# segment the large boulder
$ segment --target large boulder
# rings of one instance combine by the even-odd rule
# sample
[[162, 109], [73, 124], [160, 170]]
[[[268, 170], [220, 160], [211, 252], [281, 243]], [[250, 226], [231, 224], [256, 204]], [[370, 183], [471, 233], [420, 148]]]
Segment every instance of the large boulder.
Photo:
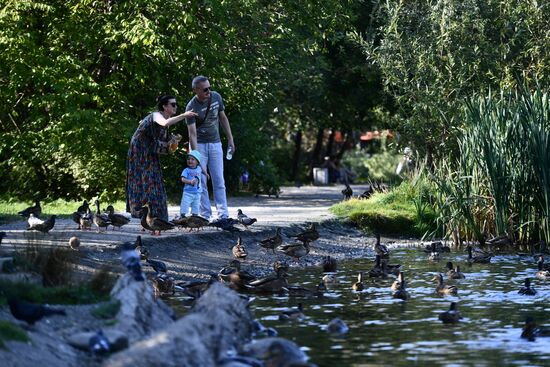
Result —
[[230, 352], [235, 351], [251, 338], [252, 332], [252, 320], [246, 301], [235, 292], [220, 283], [215, 283], [202, 295], [193, 308], [188, 314], [163, 330], [152, 335], [151, 337], [134, 344], [128, 349], [114, 355], [103, 364], [108, 367], [138, 366], [161, 366], [165, 367], [178, 366], [216, 366], [218, 362]]
[[165, 328], [174, 322], [174, 313], [172, 309], [161, 300], [154, 297], [153, 289], [148, 281], [137, 281], [128, 273], [118, 279], [111, 292], [112, 298], [120, 301], [120, 308], [116, 316], [117, 322], [114, 328], [128, 336], [130, 344], [144, 338], [152, 333]]

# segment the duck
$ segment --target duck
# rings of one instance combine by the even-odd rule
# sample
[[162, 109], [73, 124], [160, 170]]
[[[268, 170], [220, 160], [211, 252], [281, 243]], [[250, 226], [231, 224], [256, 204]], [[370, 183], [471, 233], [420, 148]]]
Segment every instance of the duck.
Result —
[[318, 239], [319, 238], [319, 234], [316, 227], [315, 223], [312, 223], [307, 229], [293, 236], [289, 236], [292, 238], [296, 238], [299, 241], [305, 244], [308, 243], [312, 242]]
[[27, 208], [17, 213], [17, 214], [26, 218], [28, 218], [30, 214], [34, 214], [35, 217], [40, 217], [42, 213], [42, 209], [39, 200], [36, 200], [34, 206], [27, 207]]
[[[147, 256], [146, 255], [145, 260], [145, 261], [148, 265], [152, 267], [156, 274], [157, 273], [167, 273], [167, 268], [166, 263], [163, 262], [163, 261], [151, 259]], [[141, 257], [142, 253], [141, 255], [140, 253], [140, 259]]]
[[385, 271], [387, 274], [391, 274], [397, 276], [402, 269], [402, 268], [401, 264], [388, 264], [388, 260], [386, 259], [381, 259], [381, 263], [382, 267]]
[[84, 200], [82, 205], [79, 206], [76, 211], [72, 213], [72, 218], [74, 222], [78, 224], [78, 230], [82, 229], [80, 220], [82, 214], [86, 213], [89, 208], [89, 203], [85, 200]]
[[161, 297], [173, 295], [175, 292], [175, 286], [173, 277], [170, 276], [165, 273], [157, 273], [152, 279], [151, 281], [156, 298], [157, 297]]
[[219, 280], [225, 283], [229, 283], [230, 288], [237, 290], [245, 289], [247, 287], [248, 283], [256, 279], [256, 277], [248, 272], [241, 269], [241, 264], [239, 260], [232, 260], [229, 265], [221, 269], [218, 275]]
[[[396, 291], [400, 289], [400, 284], [405, 282], [404, 278], [404, 274], [401, 270], [401, 272], [399, 272], [397, 279], [392, 283], [391, 288], [392, 291]], [[406, 284], [405, 285], [406, 287]]]
[[214, 283], [218, 281], [216, 274], [210, 274], [210, 279], [197, 279], [190, 281], [184, 282], [180, 282], [175, 284], [175, 290], [180, 291], [189, 296], [195, 299], [197, 299]]
[[111, 223], [107, 214], [101, 213], [100, 208], [100, 204], [98, 200], [95, 200], [96, 210], [97, 210], [93, 218], [94, 225], [95, 224], [98, 228], [98, 232], [99, 234], [101, 228], [103, 228], [107, 229], [107, 227], [112, 224]]
[[541, 327], [537, 326], [532, 316], [527, 316], [525, 324], [522, 331], [521, 338], [527, 339], [529, 341], [535, 341], [536, 337], [550, 337], [550, 328]]
[[114, 212], [114, 207], [110, 204], [107, 208], [108, 217], [113, 227], [117, 227], [121, 230], [121, 227], [129, 223], [130, 223], [130, 219], [123, 215]]
[[299, 302], [296, 308], [291, 308], [282, 312], [279, 316], [279, 320], [282, 321], [299, 321], [304, 320], [305, 316], [303, 312], [303, 304]]
[[278, 260], [273, 263], [273, 268], [275, 272], [281, 270], [285, 272], [288, 272], [289, 268], [289, 264], [285, 261]]
[[155, 235], [155, 232], [158, 232], [157, 235], [161, 236], [161, 231], [165, 231], [170, 230], [174, 228], [174, 224], [167, 221], [161, 218], [157, 217], [153, 217], [150, 209], [147, 204], [143, 208], [143, 209], [147, 208], [146, 221], [149, 228], [153, 231], [153, 235]]
[[321, 281], [325, 287], [325, 289], [331, 288], [333, 286], [338, 283], [338, 279], [335, 274], [327, 274], [322, 277], [322, 281]]
[[459, 322], [459, 321], [462, 317], [460, 313], [461, 312], [457, 310], [457, 303], [455, 302], [451, 302], [450, 306], [448, 311], [443, 312], [439, 314], [438, 318], [444, 323], [447, 324], [454, 324]]
[[409, 299], [409, 294], [406, 290], [406, 284], [404, 280], [400, 282], [399, 285], [398, 289], [393, 292], [392, 297], [395, 298], [403, 300], [405, 300]]
[[524, 286], [520, 288], [521, 289], [517, 292], [520, 294], [525, 295], [534, 295], [538, 292], [536, 290], [531, 287], [531, 282], [530, 278], [526, 278], [524, 282]]
[[375, 234], [376, 238], [376, 242], [374, 246], [374, 251], [375, 249], [376, 254], [382, 258], [389, 258], [389, 249], [384, 245], [380, 243], [380, 234], [378, 233]]
[[539, 255], [537, 259], [537, 264], [540, 263], [542, 263], [543, 264], [542, 269], [545, 270], [550, 270], [550, 264], [548, 264], [544, 263], [544, 257], [543, 255]]
[[337, 268], [337, 263], [336, 259], [335, 259], [329, 255], [323, 258], [321, 262], [321, 267], [322, 265], [323, 272], [336, 272]]
[[260, 293], [281, 293], [287, 291], [288, 283], [287, 278], [287, 273], [280, 268], [276, 273], [263, 278], [252, 281], [249, 284], [255, 292]]
[[251, 225], [258, 221], [257, 220], [256, 218], [251, 218], [246, 215], [246, 213], [245, 215], [241, 209], [238, 209], [237, 214], [237, 218], [238, 222], [244, 226], [246, 228]]
[[465, 275], [460, 271], [460, 266], [453, 267], [453, 263], [451, 262], [447, 262], [446, 267], [447, 271], [446, 274], [449, 280], [450, 279], [456, 279], [454, 280], [461, 279], [465, 279]]
[[315, 290], [313, 290], [303, 287], [295, 285], [288, 285], [286, 288], [288, 292], [288, 296], [295, 297], [322, 297], [324, 292], [326, 291], [326, 287], [321, 281], [322, 286], [318, 285]]
[[147, 221], [147, 217], [149, 210], [147, 206], [144, 206], [139, 209], [139, 210], [141, 214], [140, 221], [140, 223], [142, 227], [142, 231], [147, 231], [145, 230], [151, 231], [151, 234], [155, 235], [155, 231], [148, 225]]
[[538, 266], [538, 270], [535, 275], [536, 278], [542, 280], [547, 280], [550, 276], [550, 271], [548, 270], [544, 270], [544, 264], [540, 262], [536, 265]]
[[232, 253], [235, 258], [245, 260], [248, 254], [246, 249], [243, 244], [242, 241], [241, 237], [238, 237], [237, 242], [232, 248]]
[[435, 247], [435, 251], [442, 253], [446, 253], [450, 252], [450, 247], [445, 245], [440, 241], [435, 241], [425, 247], [424, 252], [428, 253], [428, 254], [432, 252]]
[[429, 254], [428, 256], [428, 260], [433, 261], [439, 261], [441, 257], [439, 251], [437, 251], [435, 243], [432, 243], [432, 250]]
[[259, 241], [259, 245], [267, 250], [272, 249], [274, 255], [275, 253], [275, 248], [276, 248], [282, 244], [281, 228], [277, 228], [276, 231], [275, 235], [266, 238]]
[[286, 255], [291, 257], [297, 262], [302, 257], [306, 255], [310, 252], [310, 248], [308, 242], [303, 242], [303, 244], [297, 243], [291, 244], [287, 244], [279, 246], [278, 249]]
[[437, 294], [442, 295], [457, 295], [458, 289], [456, 286], [452, 285], [446, 285], [444, 282], [443, 277], [441, 274], [437, 274], [432, 280], [437, 280], [437, 286], [435, 290]]
[[176, 225], [181, 227], [188, 228], [190, 233], [194, 228], [198, 231], [205, 226], [207, 226], [209, 223], [207, 219], [199, 215], [190, 215], [192, 216], [187, 216], [172, 220], [171, 222]]
[[363, 272], [359, 272], [357, 277], [358, 281], [353, 283], [352, 286], [352, 290], [356, 291], [360, 291], [364, 290], [363, 277]]
[[56, 215], [51, 215], [50, 217], [42, 222], [38, 222], [32, 226], [28, 226], [27, 230], [36, 230], [44, 233], [48, 233], [54, 227], [56, 218]]
[[140, 255], [140, 260], [145, 260], [150, 257], [150, 253], [147, 247], [142, 243], [142, 239], [141, 236], [138, 235], [134, 244], [135, 249], [139, 251]]
[[91, 229], [93, 222], [94, 216], [89, 208], [87, 208], [85, 212], [81, 214], [80, 213], [79, 222], [79, 229], [84, 230], [91, 230]]
[[345, 334], [349, 331], [349, 327], [348, 326], [344, 321], [339, 318], [333, 318], [327, 325], [327, 331], [331, 334], [337, 335], [341, 335]]
[[352, 189], [349, 185], [350, 184], [345, 184], [345, 187], [341, 192], [344, 197], [344, 199], [342, 200], [346, 201], [352, 198], [353, 194], [353, 190]]
[[485, 264], [490, 262], [493, 255], [480, 250], [478, 250], [474, 255], [473, 252], [472, 246], [468, 246], [468, 262], [469, 264], [478, 263]]
[[376, 278], [386, 278], [388, 274], [387, 273], [386, 269], [382, 266], [381, 259], [380, 255], [376, 255], [375, 260], [375, 265], [368, 273], [369, 277]]

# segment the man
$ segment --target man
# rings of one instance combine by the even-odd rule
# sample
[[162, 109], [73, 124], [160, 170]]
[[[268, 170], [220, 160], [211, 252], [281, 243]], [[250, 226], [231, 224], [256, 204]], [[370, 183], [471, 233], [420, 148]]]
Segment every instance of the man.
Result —
[[[228, 140], [228, 148], [235, 152], [235, 147], [231, 130], [221, 95], [211, 89], [208, 78], [204, 76], [196, 76], [192, 82], [192, 88], [195, 95], [187, 104], [186, 111], [193, 111], [197, 113], [197, 117], [191, 117], [186, 120], [187, 124], [191, 150], [198, 150], [202, 157], [201, 163], [205, 182], [208, 171], [212, 180], [213, 194], [219, 220], [223, 226], [229, 216], [227, 202], [223, 168], [223, 152], [219, 130], [220, 124]], [[201, 216], [210, 219], [212, 212], [207, 190], [203, 190], [201, 196]]]

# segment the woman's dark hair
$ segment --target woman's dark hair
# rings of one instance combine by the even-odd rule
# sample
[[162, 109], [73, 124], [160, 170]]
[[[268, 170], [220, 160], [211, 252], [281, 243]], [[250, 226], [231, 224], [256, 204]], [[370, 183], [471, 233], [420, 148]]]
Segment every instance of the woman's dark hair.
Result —
[[157, 107], [158, 111], [164, 111], [164, 107], [163, 106], [167, 104], [169, 100], [174, 99], [175, 99], [175, 97], [171, 95], [163, 95], [157, 99]]

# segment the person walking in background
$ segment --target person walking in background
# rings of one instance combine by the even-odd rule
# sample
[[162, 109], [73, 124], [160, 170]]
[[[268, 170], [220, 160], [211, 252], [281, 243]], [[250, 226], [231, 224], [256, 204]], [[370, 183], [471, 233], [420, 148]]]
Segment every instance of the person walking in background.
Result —
[[202, 178], [202, 170], [200, 165], [201, 155], [197, 150], [192, 150], [187, 156], [187, 168], [184, 169], [181, 175], [181, 180], [184, 184], [183, 192], [180, 207], [180, 213], [181, 217], [187, 216], [190, 207], [191, 209], [191, 215], [199, 215], [200, 199], [202, 190], [202, 186], [201, 182]]
[[147, 204], [152, 215], [168, 221], [167, 199], [162, 177], [159, 155], [156, 151], [157, 142], [162, 130], [186, 118], [195, 117], [196, 113], [190, 111], [174, 116], [177, 110], [176, 97], [169, 95], [163, 95], [157, 99], [157, 107], [158, 111], [149, 113], [139, 124], [131, 139], [127, 157], [126, 196], [126, 211], [131, 213], [132, 217], [138, 218], [141, 214], [141, 207]]
[[222, 226], [229, 216], [228, 212], [223, 163], [223, 152], [219, 130], [221, 124], [228, 141], [228, 148], [233, 154], [236, 150], [228, 118], [224, 112], [225, 108], [222, 97], [219, 93], [212, 91], [208, 78], [204, 76], [196, 76], [192, 82], [192, 89], [195, 95], [187, 104], [186, 111], [193, 111], [198, 115], [189, 117], [186, 119], [191, 149], [200, 151], [203, 180], [204, 185], [201, 196], [201, 216], [210, 220], [212, 215], [212, 211], [206, 183], [206, 174], [209, 173], [212, 180], [214, 202], [217, 210], [218, 220]]

